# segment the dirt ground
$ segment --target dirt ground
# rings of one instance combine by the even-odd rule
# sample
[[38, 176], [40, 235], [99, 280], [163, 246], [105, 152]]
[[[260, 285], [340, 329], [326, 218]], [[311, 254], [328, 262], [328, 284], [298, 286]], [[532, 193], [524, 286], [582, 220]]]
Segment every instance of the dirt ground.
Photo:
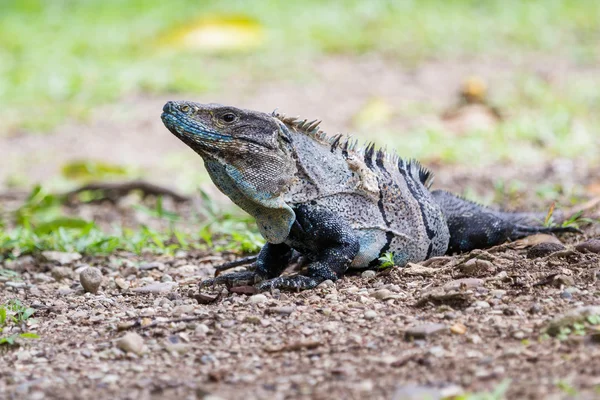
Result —
[[[172, 398], [249, 399], [315, 398], [438, 399], [507, 387], [506, 398], [598, 398], [600, 386], [600, 347], [598, 330], [588, 325], [583, 333], [549, 337], [554, 326], [573, 326], [561, 316], [573, 310], [582, 315], [599, 311], [581, 307], [600, 306], [600, 255], [574, 246], [600, 235], [599, 225], [585, 226], [583, 235], [568, 234], [558, 238], [567, 248], [531, 251], [536, 241], [557, 243], [557, 238], [539, 237], [469, 254], [443, 258], [411, 266], [353, 275], [306, 292], [250, 295], [207, 289], [206, 297], [198, 296], [197, 282], [213, 275], [215, 266], [233, 255], [181, 251], [172, 257], [120, 253], [105, 257], [84, 257], [71, 261], [56, 253], [5, 261], [3, 267], [19, 272], [22, 282], [0, 277], [0, 304], [15, 298], [37, 309], [29, 329], [42, 337], [0, 352], [0, 397], [38, 399], [113, 398], [136, 399]], [[53, 178], [67, 159], [96, 158], [118, 163], [131, 162], [147, 171], [154, 182], [176, 185], [179, 177], [164, 163], [168, 153], [193, 170], [200, 160], [164, 131], [157, 116], [166, 98], [132, 98], [97, 111], [88, 124], [69, 123], [49, 135], [16, 135], [0, 138], [0, 146], [8, 151], [2, 178], [19, 173], [32, 182]], [[444, 80], [426, 66], [410, 79], [373, 61], [355, 64], [356, 74], [337, 75], [340, 66], [333, 60], [321, 67], [318, 80], [301, 88], [296, 84], [251, 88], [249, 81], [241, 92], [223, 94], [216, 101], [263, 109], [274, 106], [308, 116], [317, 115], [325, 120], [325, 127], [344, 128], [363, 99], [373, 94], [396, 95], [391, 88], [405, 81], [406, 92], [392, 101], [400, 102], [441, 88], [434, 97], [441, 108], [450, 101], [466, 67], [446, 68]], [[582, 161], [559, 160], [532, 168], [499, 165], [484, 169], [436, 166], [437, 186], [460, 192], [469, 186], [484, 195], [492, 192], [494, 181], [517, 177], [531, 187], [542, 181], [583, 187], [595, 183], [600, 171]], [[103, 282], [97, 294], [84, 293], [78, 275], [90, 265], [102, 271]], [[95, 209], [75, 205], [70, 213], [99, 216], [117, 222], [131, 217], [104, 204]], [[512, 202], [509, 206], [529, 209], [549, 206], [531, 193]], [[377, 87], [356, 83], [368, 71], [385, 73]], [[332, 93], [344, 94], [345, 106], [325, 108]], [[319, 88], [324, 80], [332, 82], [328, 91]], [[491, 68], [492, 79], [502, 79]], [[293, 90], [294, 98], [283, 95]]]

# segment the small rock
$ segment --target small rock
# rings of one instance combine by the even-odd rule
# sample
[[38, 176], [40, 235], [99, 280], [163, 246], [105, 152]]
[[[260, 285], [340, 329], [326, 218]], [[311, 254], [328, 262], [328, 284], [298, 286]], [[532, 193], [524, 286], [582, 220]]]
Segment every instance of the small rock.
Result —
[[529, 313], [533, 314], [537, 314], [541, 312], [542, 311], [542, 307], [538, 303], [533, 303], [529, 309]]
[[513, 338], [517, 339], [518, 340], [522, 340], [526, 338], [526, 334], [524, 332], [520, 331], [517, 331], [512, 334]]
[[175, 282], [163, 282], [159, 283], [153, 283], [145, 286], [132, 289], [133, 292], [145, 294], [148, 293], [164, 293], [172, 291], [172, 290], [179, 285]]
[[479, 309], [488, 309], [491, 307], [489, 303], [486, 301], [474, 301], [476, 302], [472, 305], [476, 308]]
[[62, 265], [69, 264], [82, 258], [81, 254], [73, 252], [73, 253], [66, 252], [52, 251], [43, 251], [42, 256], [47, 259], [45, 260], [57, 262]]
[[334, 282], [331, 280], [328, 279], [320, 283], [317, 287], [318, 288], [325, 288], [329, 287], [334, 286]]
[[544, 242], [535, 245], [528, 249], [527, 254], [527, 258], [532, 259], [544, 257], [549, 255], [558, 251], [564, 250], [565, 246], [559, 243], [551, 242]]
[[272, 307], [266, 310], [266, 313], [272, 314], [289, 315], [293, 313], [295, 311], [295, 307], [289, 306], [285, 306], [281, 307]]
[[364, 314], [364, 318], [368, 320], [372, 320], [376, 318], [378, 313], [373, 310], [366, 310]]
[[128, 332], [121, 338], [116, 343], [118, 348], [126, 352], [134, 353], [139, 355], [143, 353], [144, 347], [144, 341], [142, 337], [138, 334], [134, 332]]
[[426, 267], [421, 265], [412, 263], [408, 263], [406, 267], [401, 270], [403, 274], [414, 276], [432, 276], [439, 271], [438, 269], [430, 267]]
[[162, 271], [163, 270], [166, 268], [165, 264], [161, 262], [158, 262], [154, 261], [156, 262], [144, 263], [139, 266], [140, 271], [141, 270], [146, 270], [157, 269]]
[[487, 260], [477, 259], [479, 258], [473, 258], [462, 264], [458, 268], [462, 273], [468, 276], [475, 277], [487, 276], [492, 274], [496, 269], [493, 263]]
[[565, 290], [561, 292], [560, 297], [563, 299], [569, 300], [572, 299], [573, 296], [572, 296], [571, 292]]
[[367, 270], [363, 272], [362, 271], [361, 277], [364, 278], [372, 278], [376, 276], [376, 272], [373, 270]]
[[173, 279], [170, 275], [166, 274], [164, 274], [161, 278], [161, 282], [172, 282], [173, 280]]
[[464, 279], [459, 279], [448, 282], [443, 285], [443, 289], [447, 291], [453, 290], [468, 289], [475, 288], [483, 285], [484, 283], [483, 279], [471, 278], [462, 278]]
[[248, 302], [252, 304], [260, 304], [265, 302], [268, 300], [266, 296], [263, 294], [257, 294], [253, 295], [248, 298]]
[[394, 293], [387, 289], [381, 289], [372, 293], [371, 296], [379, 300], [383, 300], [394, 299], [398, 297], [398, 295]]
[[552, 282], [553, 286], [557, 287], [570, 286], [574, 286], [575, 283], [573, 278], [571, 276], [561, 274], [555, 275], [552, 280]]
[[593, 253], [600, 254], [600, 239], [594, 238], [578, 244], [575, 247], [576, 250], [583, 253]]
[[467, 328], [464, 324], [460, 323], [456, 323], [450, 327], [450, 331], [455, 334], [462, 335], [466, 333], [467, 332]]
[[103, 279], [102, 274], [98, 268], [92, 267], [88, 267], [82, 271], [80, 275], [80, 282], [86, 292], [90, 292], [91, 293], [96, 294], [101, 284]]
[[117, 277], [119, 278], [115, 278], [115, 282], [116, 286], [122, 290], [126, 290], [129, 289], [130, 285], [130, 282], [123, 279], [124, 278]]
[[424, 339], [435, 335], [448, 330], [447, 325], [436, 323], [426, 323], [424, 324], [416, 325], [408, 328], [405, 332], [405, 338], [409, 340], [412, 339]]
[[64, 279], [71, 278], [73, 274], [73, 270], [71, 268], [67, 267], [59, 266], [57, 266], [52, 268], [51, 273], [52, 277], [57, 281], [60, 281]]

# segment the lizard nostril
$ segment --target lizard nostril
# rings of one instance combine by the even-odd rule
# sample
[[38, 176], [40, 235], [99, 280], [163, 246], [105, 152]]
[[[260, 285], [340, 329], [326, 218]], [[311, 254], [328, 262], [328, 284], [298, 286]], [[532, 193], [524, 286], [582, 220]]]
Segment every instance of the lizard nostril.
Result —
[[163, 112], [168, 113], [172, 112], [173, 108], [173, 103], [172, 101], [168, 101], [164, 106], [163, 108]]

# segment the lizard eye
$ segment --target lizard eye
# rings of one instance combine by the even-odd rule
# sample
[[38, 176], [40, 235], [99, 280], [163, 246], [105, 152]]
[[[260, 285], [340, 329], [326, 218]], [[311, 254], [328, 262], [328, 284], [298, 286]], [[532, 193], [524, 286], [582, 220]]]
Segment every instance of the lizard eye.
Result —
[[185, 113], [189, 112], [190, 108], [188, 105], [182, 105], [179, 107], [180, 111]]
[[234, 122], [237, 118], [235, 114], [231, 113], [227, 113], [223, 115], [222, 114], [221, 119], [226, 123], [230, 123]]

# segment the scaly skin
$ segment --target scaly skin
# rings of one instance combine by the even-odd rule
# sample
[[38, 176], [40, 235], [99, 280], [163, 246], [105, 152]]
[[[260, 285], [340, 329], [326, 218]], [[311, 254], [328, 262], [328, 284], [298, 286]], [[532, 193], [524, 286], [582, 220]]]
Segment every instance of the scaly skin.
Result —
[[[428, 191], [434, 176], [415, 161], [406, 161], [376, 149], [372, 143], [363, 149], [357, 149], [357, 143], [341, 135], [330, 137], [318, 130], [318, 121], [307, 122], [275, 113], [269, 114], [227, 106], [180, 101], [164, 104], [162, 119], [168, 129], [201, 156], [215, 185], [235, 203], [255, 218], [260, 231], [267, 241], [257, 259], [254, 270], [224, 275], [205, 281], [204, 285], [222, 283], [230, 287], [251, 284], [262, 290], [277, 288], [287, 290], [301, 290], [313, 288], [326, 279], [337, 280], [349, 269], [375, 267], [381, 254], [393, 251], [395, 263], [401, 265], [445, 254], [487, 247], [535, 233], [573, 231], [568, 228], [545, 228], [534, 223], [544, 217], [538, 214], [497, 212], [443, 191]], [[280, 276], [290, 260], [294, 249], [308, 260], [306, 275]]]

